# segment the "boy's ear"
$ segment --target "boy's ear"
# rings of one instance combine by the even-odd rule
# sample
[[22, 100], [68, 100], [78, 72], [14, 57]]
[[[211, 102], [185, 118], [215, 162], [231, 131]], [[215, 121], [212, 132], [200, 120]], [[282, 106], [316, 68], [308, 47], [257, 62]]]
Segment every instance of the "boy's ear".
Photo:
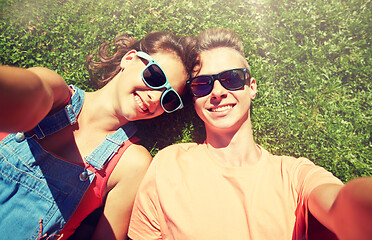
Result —
[[201, 69], [202, 66], [200, 56], [198, 56], [195, 61], [194, 67], [192, 72], [192, 76], [190, 77], [196, 77], [199, 73]]
[[125, 68], [137, 55], [137, 51], [135, 50], [131, 50], [127, 52], [122, 58], [120, 64], [121, 69], [125, 69]]
[[252, 77], [250, 80], [250, 98], [253, 100], [255, 97], [257, 93], [257, 85], [256, 80]]

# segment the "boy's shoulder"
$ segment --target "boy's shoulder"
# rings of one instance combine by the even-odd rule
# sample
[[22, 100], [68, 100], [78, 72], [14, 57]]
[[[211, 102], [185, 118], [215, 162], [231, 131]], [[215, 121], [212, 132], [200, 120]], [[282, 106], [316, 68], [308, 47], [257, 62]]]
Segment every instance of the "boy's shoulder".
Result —
[[165, 163], [165, 161], [168, 165], [170, 162], [181, 161], [186, 158], [187, 159], [194, 158], [201, 154], [203, 144], [200, 144], [192, 142], [187, 142], [189, 143], [179, 143], [168, 146], [160, 150], [155, 156], [153, 161], [158, 162]]
[[163, 149], [159, 151], [157, 155], [160, 154], [169, 154], [175, 152], [173, 153], [178, 153], [191, 151], [199, 146], [200, 144], [193, 142], [189, 142], [185, 143], [179, 143], [173, 144], [164, 148]]

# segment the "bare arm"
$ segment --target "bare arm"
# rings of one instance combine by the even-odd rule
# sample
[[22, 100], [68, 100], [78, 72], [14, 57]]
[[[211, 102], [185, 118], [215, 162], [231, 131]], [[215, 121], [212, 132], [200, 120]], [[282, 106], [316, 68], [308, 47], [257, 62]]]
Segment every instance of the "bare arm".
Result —
[[366, 239], [371, 239], [372, 233], [372, 178], [365, 177], [352, 180], [343, 186], [334, 184], [324, 184], [314, 189], [311, 193], [309, 199], [309, 210], [322, 224], [335, 233], [340, 240], [348, 240], [357, 239], [361, 240]]
[[108, 240], [113, 239], [126, 239], [134, 200], [140, 183], [152, 159], [152, 157], [144, 147], [137, 145], [133, 145], [127, 149], [110, 177], [108, 185], [115, 183], [113, 189], [108, 192], [103, 215], [99, 221], [97, 228], [92, 238], [93, 239], [104, 239]]
[[60, 76], [55, 72], [45, 68], [32, 68], [28, 69], [6, 66], [0, 66], [0, 131], [10, 132], [27, 131], [31, 129], [46, 116], [51, 109], [64, 101], [68, 95], [68, 86]]

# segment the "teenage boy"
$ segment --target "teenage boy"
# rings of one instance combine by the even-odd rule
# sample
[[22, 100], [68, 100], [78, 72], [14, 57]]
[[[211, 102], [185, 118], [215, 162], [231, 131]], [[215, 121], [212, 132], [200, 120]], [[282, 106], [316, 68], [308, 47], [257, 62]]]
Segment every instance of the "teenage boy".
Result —
[[200, 68], [196, 77], [187, 81], [194, 96], [194, 106], [198, 116], [204, 121], [206, 132], [206, 139], [204, 143], [183, 143], [167, 147], [156, 155], [139, 189], [132, 214], [129, 235], [133, 240], [165, 239], [216, 240], [234, 239], [238, 240], [253, 239], [261, 240], [274, 239], [305, 239], [308, 235], [308, 217], [310, 213], [327, 228], [336, 234], [339, 239], [372, 239], [372, 178], [362, 178], [351, 181], [345, 185], [328, 171], [314, 164], [308, 159], [273, 155], [255, 143], [251, 128], [250, 105], [257, 92], [256, 80], [250, 76], [249, 66], [243, 55], [242, 41], [232, 32], [224, 29], [209, 29], [199, 34], [197, 47], [200, 54]]

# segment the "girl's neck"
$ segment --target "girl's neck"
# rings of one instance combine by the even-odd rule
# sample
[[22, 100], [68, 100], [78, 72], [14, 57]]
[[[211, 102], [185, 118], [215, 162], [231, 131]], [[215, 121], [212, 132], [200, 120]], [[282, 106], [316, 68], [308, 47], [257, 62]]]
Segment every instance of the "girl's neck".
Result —
[[110, 132], [115, 131], [129, 121], [123, 117], [118, 116], [116, 109], [115, 103], [113, 95], [102, 89], [94, 92], [90, 92], [86, 93], [86, 97], [79, 122], [95, 129]]

